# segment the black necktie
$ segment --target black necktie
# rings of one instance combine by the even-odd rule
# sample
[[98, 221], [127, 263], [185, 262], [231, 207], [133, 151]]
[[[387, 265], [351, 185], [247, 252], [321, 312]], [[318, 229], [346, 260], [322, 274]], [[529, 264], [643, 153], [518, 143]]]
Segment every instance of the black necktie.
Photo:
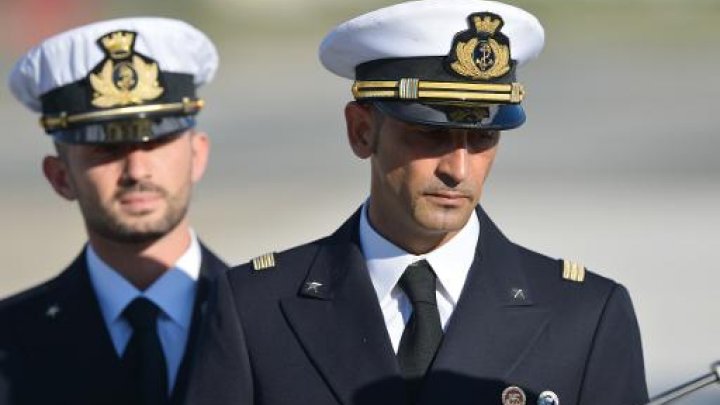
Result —
[[133, 332], [122, 359], [123, 364], [129, 374], [133, 392], [137, 405], [160, 405], [165, 403], [168, 398], [167, 368], [160, 340], [157, 331], [157, 319], [160, 309], [150, 300], [140, 297], [132, 301], [122, 313], [133, 328]]
[[403, 331], [397, 356], [402, 374], [406, 381], [409, 403], [414, 403], [424, 375], [432, 362], [443, 335], [436, 299], [436, 276], [427, 261], [423, 260], [409, 265], [398, 283], [412, 303], [413, 311], [410, 318]]

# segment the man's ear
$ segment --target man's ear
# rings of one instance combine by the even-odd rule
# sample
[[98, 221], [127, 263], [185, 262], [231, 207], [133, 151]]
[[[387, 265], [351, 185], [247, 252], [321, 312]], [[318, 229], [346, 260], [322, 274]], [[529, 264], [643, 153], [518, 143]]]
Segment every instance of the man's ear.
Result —
[[196, 131], [189, 135], [191, 136], [192, 160], [192, 179], [193, 183], [199, 181], [203, 176], [206, 169], [209, 156], [210, 142], [208, 135], [204, 132]]
[[77, 196], [70, 178], [69, 169], [64, 161], [59, 156], [46, 156], [42, 162], [42, 169], [46, 178], [56, 193], [67, 200], [71, 201], [75, 200]]
[[371, 106], [354, 102], [349, 102], [345, 108], [345, 114], [348, 140], [351, 147], [356, 156], [362, 159], [370, 158], [375, 150], [375, 144], [377, 136], [377, 129], [374, 121], [375, 119]]

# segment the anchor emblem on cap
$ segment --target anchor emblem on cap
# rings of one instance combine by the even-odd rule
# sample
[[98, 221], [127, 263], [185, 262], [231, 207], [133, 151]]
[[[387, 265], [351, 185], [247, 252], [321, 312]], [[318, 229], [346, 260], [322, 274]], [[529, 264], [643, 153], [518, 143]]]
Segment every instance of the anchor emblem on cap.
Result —
[[159, 70], [158, 64], [148, 58], [135, 53], [133, 49], [136, 33], [128, 31], [116, 31], [99, 38], [98, 43], [107, 55], [99, 71], [89, 73], [88, 79], [93, 91], [92, 105], [101, 108], [105, 108], [135, 104], [141, 104], [147, 101], [156, 99], [161, 96], [164, 90], [160, 85], [158, 80]]
[[455, 37], [451, 53], [446, 59], [446, 66], [452, 72], [461, 76], [477, 80], [486, 80], [501, 77], [510, 71], [510, 47], [509, 39], [499, 31], [505, 23], [501, 17], [495, 14], [486, 12], [472, 14], [468, 17], [469, 29], [459, 33]]

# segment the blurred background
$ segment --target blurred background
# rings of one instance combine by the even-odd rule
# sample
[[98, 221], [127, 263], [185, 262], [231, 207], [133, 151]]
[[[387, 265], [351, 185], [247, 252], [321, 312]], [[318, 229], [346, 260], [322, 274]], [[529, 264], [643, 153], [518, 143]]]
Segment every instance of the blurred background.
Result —
[[[527, 0], [512, 2], [536, 14], [546, 27], [546, 49], [538, 60], [522, 68], [519, 75], [528, 92], [526, 126], [504, 134], [497, 162], [483, 198], [485, 208], [511, 240], [551, 256], [574, 259], [630, 288], [642, 331], [650, 390], [653, 395], [709, 371], [708, 364], [720, 359], [720, 262], [720, 158], [720, 0]], [[222, 64], [214, 82], [199, 91], [209, 104], [200, 117], [200, 127], [211, 134], [214, 147], [209, 171], [195, 194], [191, 220], [204, 240], [230, 263], [240, 263], [266, 251], [281, 250], [331, 232], [367, 198], [368, 170], [365, 162], [355, 159], [346, 143], [342, 110], [350, 95], [350, 83], [325, 72], [317, 60], [317, 46], [326, 32], [339, 22], [392, 2], [385, 0], [346, 1], [342, 0], [154, 0], [0, 0], [0, 76], [6, 77], [16, 59], [39, 40], [79, 24], [107, 18], [148, 14], [181, 18], [206, 31], [219, 47]], [[3, 232], [0, 238], [0, 298], [56, 275], [79, 252], [86, 237], [77, 207], [55, 196], [42, 175], [39, 162], [53, 147], [36, 122], [38, 117], [21, 107], [3, 85], [0, 89], [0, 120], [4, 125], [0, 155], [0, 216]], [[720, 404], [720, 385], [683, 401], [687, 404]]]

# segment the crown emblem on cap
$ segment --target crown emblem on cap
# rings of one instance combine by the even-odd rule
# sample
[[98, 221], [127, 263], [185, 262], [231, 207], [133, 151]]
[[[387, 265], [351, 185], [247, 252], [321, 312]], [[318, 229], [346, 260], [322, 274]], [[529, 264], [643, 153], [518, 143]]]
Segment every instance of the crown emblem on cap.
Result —
[[115, 31], [104, 36], [100, 39], [102, 46], [109, 54], [114, 59], [120, 59], [127, 58], [132, 52], [135, 37], [135, 33], [124, 31]]
[[499, 18], [494, 18], [489, 15], [479, 16], [481, 15], [477, 15], [471, 18], [475, 26], [477, 32], [485, 32], [489, 33], [494, 34], [498, 28], [502, 25], [503, 21]]
[[159, 69], [157, 63], [136, 53], [133, 48], [136, 34], [128, 31], [117, 31], [105, 35], [99, 39], [98, 43], [107, 55], [105, 60], [98, 66], [102, 66], [89, 74], [88, 79], [93, 91], [92, 105], [101, 108], [106, 108], [139, 104], [156, 99], [165, 91], [158, 83]]
[[456, 35], [451, 52], [446, 59], [446, 64], [452, 72], [464, 77], [476, 80], [487, 80], [503, 76], [510, 71], [510, 54], [509, 39], [499, 31], [505, 23], [500, 16], [487, 12], [471, 14], [468, 18], [469, 29]]

